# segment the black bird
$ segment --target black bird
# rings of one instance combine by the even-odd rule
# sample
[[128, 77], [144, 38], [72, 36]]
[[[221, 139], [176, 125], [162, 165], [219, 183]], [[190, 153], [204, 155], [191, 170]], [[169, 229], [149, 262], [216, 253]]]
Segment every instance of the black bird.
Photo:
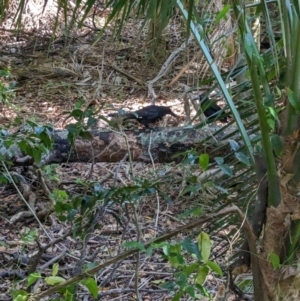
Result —
[[121, 116], [124, 120], [132, 119], [136, 119], [139, 123], [143, 124], [146, 128], [149, 128], [149, 123], [154, 123], [162, 119], [165, 115], [169, 114], [175, 117], [178, 117], [169, 107], [163, 106], [150, 105], [138, 110], [137, 111], [125, 113], [124, 115], [116, 113], [108, 114], [108, 116], [113, 117]]
[[208, 119], [209, 120], [214, 120], [216, 119], [221, 121], [222, 122], [227, 122], [227, 116], [223, 116], [222, 108], [212, 101], [206, 97], [205, 99], [203, 94], [201, 95], [199, 95], [196, 99], [200, 100], [201, 106], [202, 109], [204, 114]]

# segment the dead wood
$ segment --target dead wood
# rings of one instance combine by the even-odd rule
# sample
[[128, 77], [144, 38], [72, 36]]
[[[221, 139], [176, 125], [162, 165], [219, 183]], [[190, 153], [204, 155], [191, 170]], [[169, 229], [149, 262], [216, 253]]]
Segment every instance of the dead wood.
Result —
[[[225, 135], [232, 133], [236, 128], [228, 128], [228, 132], [217, 133], [219, 126], [207, 126], [200, 129], [188, 128], [156, 128], [152, 130], [147, 129], [143, 130], [129, 131], [121, 132], [96, 130], [91, 132], [93, 140], [81, 139], [76, 139], [73, 147], [67, 140], [68, 132], [65, 130], [54, 130], [54, 147], [47, 156], [43, 156], [41, 164], [44, 165], [52, 163], [79, 162], [93, 163], [98, 162], [117, 162], [123, 159], [126, 154], [130, 153], [131, 160], [136, 161], [151, 162], [152, 157], [155, 162], [170, 162], [176, 160], [181, 160], [182, 158], [173, 158], [173, 155], [183, 152], [192, 148], [200, 153], [203, 152], [209, 153], [214, 150], [214, 156], [222, 156], [227, 152], [231, 152], [228, 141], [223, 141]], [[15, 145], [14, 148], [6, 151], [14, 154], [12, 160], [15, 165], [25, 165], [32, 164], [32, 160], [25, 161], [21, 159], [27, 155], [23, 155]], [[218, 145], [219, 153], [215, 150]], [[2, 153], [4, 148], [0, 146]], [[226, 147], [219, 147], [222, 145]]]

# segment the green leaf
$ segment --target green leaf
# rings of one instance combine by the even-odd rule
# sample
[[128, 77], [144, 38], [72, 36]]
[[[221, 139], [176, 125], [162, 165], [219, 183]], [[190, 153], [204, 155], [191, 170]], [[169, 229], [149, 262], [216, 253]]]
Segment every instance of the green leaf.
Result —
[[194, 263], [193, 263], [187, 266], [183, 269], [183, 271], [188, 278], [199, 266], [200, 265], [196, 262]]
[[184, 294], [185, 293], [181, 291], [177, 293], [177, 295], [176, 293], [172, 299], [172, 301], [180, 301], [181, 298]]
[[21, 294], [17, 295], [13, 300], [14, 301], [26, 301], [29, 296], [28, 297], [28, 293], [24, 292], [27, 293], [23, 295]]
[[178, 216], [179, 219], [182, 219], [190, 216], [194, 216], [195, 217], [203, 215], [204, 211], [203, 208], [197, 207], [198, 208], [193, 208], [189, 210], [187, 210], [181, 214], [179, 215]]
[[209, 235], [203, 232], [201, 232], [198, 236], [198, 247], [201, 252], [202, 257], [204, 262], [206, 263], [208, 260], [210, 255], [212, 243], [209, 237]]
[[274, 153], [275, 151], [276, 156], [281, 157], [283, 149], [283, 144], [281, 138], [277, 135], [275, 134], [271, 136], [271, 142]]
[[229, 139], [229, 143], [231, 148], [233, 151], [237, 151], [240, 147], [238, 143], [235, 141], [231, 139]]
[[298, 96], [295, 92], [290, 89], [287, 88], [287, 93], [288, 99], [291, 104], [294, 108], [296, 112], [296, 113], [300, 113], [300, 101]]
[[187, 251], [189, 254], [193, 254], [197, 256], [198, 259], [201, 259], [201, 255], [197, 244], [193, 242], [190, 238], [185, 238], [181, 244], [183, 249]]
[[97, 119], [93, 117], [89, 117], [87, 122], [87, 126], [90, 127], [94, 125], [95, 123], [96, 125]]
[[52, 276], [57, 276], [59, 270], [59, 266], [58, 263], [54, 263], [52, 269]]
[[175, 283], [171, 281], [168, 281], [164, 282], [164, 283], [160, 285], [160, 287], [168, 290], [173, 291], [175, 290]]
[[227, 191], [229, 190], [223, 187], [218, 185], [214, 185], [214, 187], [223, 193], [228, 194], [229, 192]]
[[96, 300], [98, 296], [98, 287], [96, 282], [94, 278], [89, 278], [81, 280], [81, 283], [87, 287], [89, 291]]
[[270, 118], [267, 119], [268, 126], [269, 124], [270, 129], [274, 130], [275, 128], [275, 120]]
[[153, 247], [151, 246], [146, 249], [146, 253], [147, 257], [150, 257], [151, 256], [153, 251]]
[[201, 184], [196, 184], [198, 185], [190, 185], [183, 190], [180, 195], [183, 195], [189, 192], [191, 192], [190, 196], [191, 194], [191, 196], [195, 195], [195, 193], [201, 189]]
[[41, 278], [41, 274], [39, 273], [33, 273], [29, 275], [27, 281], [28, 281], [27, 286], [28, 287], [32, 285], [34, 283], [39, 279]]
[[79, 109], [74, 109], [70, 114], [69, 116], [72, 117], [74, 117], [75, 120], [78, 121], [83, 117], [83, 111]]
[[184, 259], [181, 253], [181, 248], [180, 244], [175, 244], [177, 245], [170, 245], [169, 250], [169, 254], [168, 259], [172, 266], [176, 268], [184, 263]]
[[219, 165], [220, 169], [224, 172], [223, 173], [231, 177], [233, 176], [233, 173], [230, 167], [226, 164], [223, 164]]
[[77, 101], [74, 106], [75, 110], [80, 109], [85, 102], [84, 100], [79, 100], [81, 101]]
[[199, 164], [203, 171], [206, 171], [208, 167], [209, 163], [209, 155], [207, 154], [200, 154], [199, 159]]
[[280, 259], [278, 255], [274, 253], [270, 253], [268, 257], [268, 258], [271, 263], [274, 270], [278, 269], [280, 265]]
[[57, 285], [66, 281], [64, 278], [57, 276], [48, 276], [50, 277], [46, 277], [45, 280], [47, 284], [55, 286], [53, 285]]
[[28, 296], [28, 293], [26, 291], [22, 290], [12, 290], [12, 296], [14, 301], [16, 300], [17, 301], [23, 301], [27, 300]]
[[179, 289], [184, 289], [186, 287], [188, 279], [186, 275], [182, 272], [181, 271], [179, 272], [174, 273], [174, 275], [176, 279], [176, 284], [181, 288]]
[[220, 276], [222, 277], [223, 275], [223, 273], [219, 265], [215, 262], [209, 261], [209, 259], [206, 263], [209, 268]]
[[194, 287], [190, 286], [188, 286], [183, 290], [187, 293], [193, 298], [195, 297], [195, 291]]
[[224, 158], [222, 157], [215, 157], [214, 159], [217, 164], [219, 165], [224, 163]]
[[246, 35], [244, 37], [244, 44], [245, 50], [250, 60], [252, 60], [253, 56], [252, 38], [252, 37], [250, 33], [246, 33]]
[[244, 153], [240, 152], [235, 152], [235, 155], [238, 160], [248, 166], [250, 166], [250, 161], [249, 159]]
[[276, 121], [280, 122], [278, 115], [275, 109], [276, 108], [270, 107], [268, 107], [268, 109], [270, 113], [276, 120]]
[[197, 275], [196, 276], [196, 280], [197, 284], [202, 285], [205, 281], [209, 271], [209, 268], [206, 266], [201, 266], [198, 271]]
[[93, 140], [94, 138], [92, 134], [88, 131], [82, 130], [80, 130], [79, 135], [78, 133], [79, 137], [80, 137], [87, 140]]
[[123, 243], [123, 247], [130, 249], [138, 249], [142, 251], [146, 251], [146, 250], [143, 244], [139, 242], [132, 241], [128, 241], [128, 242]]
[[225, 5], [223, 9], [218, 13], [214, 22], [216, 26], [223, 18], [225, 18], [226, 15], [230, 8], [230, 5], [228, 4], [226, 5]]

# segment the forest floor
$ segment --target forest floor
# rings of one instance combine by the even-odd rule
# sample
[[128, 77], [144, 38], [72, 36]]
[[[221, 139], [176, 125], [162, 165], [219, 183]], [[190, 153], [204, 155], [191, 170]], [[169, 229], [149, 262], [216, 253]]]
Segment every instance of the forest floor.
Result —
[[[108, 28], [103, 37], [97, 38], [98, 31], [91, 30], [66, 45], [59, 40], [53, 42], [49, 48], [36, 42], [33, 46], [12, 45], [10, 41], [11, 35], [2, 38], [2, 50], [1, 68], [10, 67], [12, 77], [8, 81], [16, 84], [15, 91], [16, 95], [0, 113], [0, 123], [2, 127], [9, 127], [12, 133], [22, 126], [13, 122], [16, 117], [23, 124], [30, 120], [42, 125], [50, 123], [56, 129], [63, 129], [75, 120], [67, 117], [74, 109], [77, 102], [82, 102], [82, 110], [92, 105], [96, 112], [97, 128], [109, 129], [108, 125], [99, 117], [104, 116], [121, 108], [125, 110], [134, 110], [150, 104], [147, 82], [156, 77], [168, 56], [184, 42], [184, 31], [176, 21], [168, 29], [163, 43], [159, 44], [155, 56], [149, 56], [149, 44], [145, 31], [139, 32], [140, 23], [128, 22], [118, 39], [114, 37], [113, 29]], [[116, 163], [106, 162], [91, 164], [77, 162], [51, 166], [44, 169], [43, 174], [51, 184], [52, 190], [58, 189], [83, 197], [84, 193], [90, 194], [94, 184], [99, 183], [106, 189], [135, 186], [138, 181], [158, 182], [165, 197], [156, 193], [140, 198], [136, 203], [136, 220], [134, 220], [134, 210], [117, 204], [111, 206], [121, 219], [126, 215], [126, 226], [118, 224], [118, 220], [111, 214], [104, 215], [99, 228], [92, 233], [85, 245], [80, 238], [69, 236], [63, 241], [48, 249], [42, 261], [42, 265], [65, 250], [65, 255], [59, 259], [59, 275], [68, 279], [84, 249], [88, 264], [103, 262], [121, 253], [123, 242], [137, 239], [136, 221], [141, 235], [140, 241], [145, 242], [185, 224], [189, 219], [189, 215], [182, 219], [179, 215], [193, 208], [201, 207], [211, 211], [207, 205], [206, 198], [214, 198], [214, 191], [183, 192], [189, 186], [188, 182], [200, 172], [188, 164], [151, 164], [125, 161]], [[49, 242], [47, 235], [54, 239], [59, 237], [71, 229], [71, 223], [59, 220], [54, 211], [42, 221], [45, 231], [41, 230], [34, 216], [20, 219], [16, 218], [17, 213], [28, 210], [18, 191], [10, 184], [1, 185], [0, 224], [0, 300], [11, 300], [11, 287], [18, 289], [25, 288], [21, 278], [17, 281], [5, 276], [7, 271], [25, 272], [32, 256], [39, 249], [36, 241], [43, 245]], [[203, 66], [197, 61], [190, 62], [199, 50], [192, 42], [177, 58], [163, 77], [154, 84], [154, 91], [158, 96], [155, 104], [170, 106], [175, 113], [181, 117], [177, 120], [169, 116], [160, 123], [160, 127], [183, 126], [185, 121], [183, 97], [185, 85], [193, 87], [208, 74], [203, 74]], [[134, 280], [136, 257], [132, 256], [115, 265], [111, 265], [96, 275], [101, 300], [135, 300]], [[172, 292], [161, 290], [158, 286], [165, 281], [174, 279], [170, 263], [163, 258], [161, 251], [157, 250], [149, 257], [142, 253], [139, 263], [139, 289], [143, 300], [171, 300]], [[34, 170], [23, 170], [17, 169], [26, 177], [37, 197], [37, 210], [52, 207], [51, 202], [38, 178], [29, 176]], [[217, 256], [224, 251], [222, 241], [226, 233], [216, 233], [214, 239], [214, 260], [225, 268], [224, 256]], [[222, 285], [223, 280], [212, 272], [207, 279], [205, 287], [213, 295]], [[87, 291], [82, 287], [77, 296], [78, 300], [86, 300]], [[171, 241], [175, 242], [188, 237], [191, 233], [182, 233]], [[41, 272], [43, 277], [52, 273], [50, 265]], [[134, 122], [126, 125], [127, 129], [133, 129], [141, 126]], [[42, 290], [47, 286], [39, 282], [35, 287]], [[191, 236], [200, 233], [201, 229], [195, 229]]]

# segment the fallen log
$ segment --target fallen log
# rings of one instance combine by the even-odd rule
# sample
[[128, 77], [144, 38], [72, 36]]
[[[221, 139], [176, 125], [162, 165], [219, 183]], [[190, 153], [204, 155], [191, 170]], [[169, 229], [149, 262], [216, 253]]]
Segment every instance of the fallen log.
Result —
[[[220, 155], [224, 156], [224, 151], [230, 151], [229, 143], [223, 138], [228, 134], [232, 134], [237, 129], [234, 127], [229, 128], [224, 132], [218, 134], [219, 126], [207, 126], [200, 129], [195, 129], [191, 127], [179, 128], [157, 128], [154, 130], [142, 130], [118, 132], [112, 131], [95, 130], [91, 132], [93, 138], [91, 140], [78, 138], [72, 147], [67, 138], [68, 134], [68, 130], [54, 130], [54, 147], [48, 154], [42, 157], [41, 165], [53, 163], [76, 162], [118, 162], [130, 151], [132, 161], [137, 161], [150, 162], [152, 158], [154, 162], [169, 162], [173, 160], [174, 155], [192, 148], [201, 153], [205, 152], [209, 154], [211, 150], [217, 148], [215, 147], [228, 144], [228, 149], [220, 148]], [[13, 162], [17, 165], [25, 165], [32, 164], [25, 154], [20, 155], [20, 150], [14, 147], [15, 156]], [[3, 145], [1, 151], [3, 155]], [[214, 152], [214, 156], [219, 155]], [[12, 153], [11, 148], [8, 152]]]

